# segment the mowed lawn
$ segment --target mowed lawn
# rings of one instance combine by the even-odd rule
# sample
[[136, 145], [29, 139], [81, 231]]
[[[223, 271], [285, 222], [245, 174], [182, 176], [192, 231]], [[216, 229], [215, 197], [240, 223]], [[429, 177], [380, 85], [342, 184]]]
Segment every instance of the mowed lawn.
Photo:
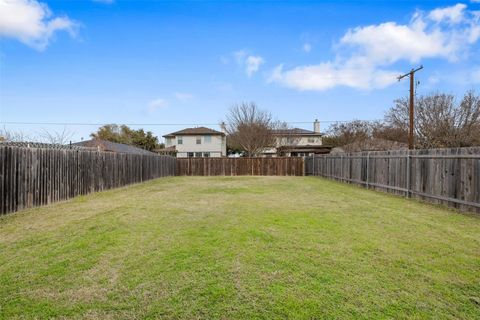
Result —
[[335, 182], [311, 177], [173, 177], [77, 198], [71, 201], [25, 211], [0, 218], [0, 318], [21, 318], [137, 319], [144, 318], [189, 319], [333, 319], [411, 318], [480, 319], [480, 217]]

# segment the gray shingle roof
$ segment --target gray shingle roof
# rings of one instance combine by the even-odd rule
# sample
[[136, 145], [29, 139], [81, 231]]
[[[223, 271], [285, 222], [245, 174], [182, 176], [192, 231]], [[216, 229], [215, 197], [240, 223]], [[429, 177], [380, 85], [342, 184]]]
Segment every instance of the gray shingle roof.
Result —
[[155, 155], [155, 153], [134, 146], [118, 143], [98, 139], [89, 140], [75, 143], [73, 145], [88, 147], [93, 147], [98, 148], [102, 151], [107, 151], [120, 153], [137, 154], [151, 155]]
[[313, 131], [299, 128], [294, 128], [290, 129], [282, 129], [274, 130], [274, 134], [279, 135], [321, 135], [321, 133], [317, 133]]
[[205, 127], [197, 127], [195, 128], [188, 128], [168, 134], [163, 136], [164, 137], [172, 137], [180, 135], [226, 135], [222, 132], [218, 131]]
[[1, 143], [0, 141], [0, 146], [16, 147], [29, 148], [53, 149], [57, 149], [80, 150], [87, 150], [92, 149], [84, 146], [72, 144], [72, 145], [68, 144], [62, 145], [64, 144], [54, 144], [38, 142], [18, 141], [2, 141]]

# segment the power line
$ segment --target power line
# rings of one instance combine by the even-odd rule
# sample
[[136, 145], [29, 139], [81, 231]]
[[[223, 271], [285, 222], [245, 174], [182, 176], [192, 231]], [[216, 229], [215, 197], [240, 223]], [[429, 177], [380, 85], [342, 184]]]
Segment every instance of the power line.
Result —
[[[0, 121], [0, 124], [5, 125], [50, 125], [73, 126], [101, 126], [111, 124], [116, 124], [132, 126], [211, 126], [220, 125], [220, 122], [216, 123], [122, 123], [120, 122], [116, 123], [112, 122], [98, 123], [69, 122], [35, 122], [13, 121]], [[350, 122], [355, 120], [362, 121], [375, 121], [380, 119], [360, 120], [362, 119], [354, 119], [350, 120], [323, 120], [318, 122], [323, 123], [345, 123]], [[288, 124], [312, 124], [314, 121], [294, 121], [292, 122], [282, 122]]]

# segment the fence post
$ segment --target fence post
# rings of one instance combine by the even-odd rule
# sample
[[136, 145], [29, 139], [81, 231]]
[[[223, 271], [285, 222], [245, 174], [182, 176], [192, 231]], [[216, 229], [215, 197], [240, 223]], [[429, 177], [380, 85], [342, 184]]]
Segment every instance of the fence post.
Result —
[[411, 180], [410, 182], [411, 176], [411, 155], [410, 150], [408, 150], [407, 155], [407, 168], [406, 172], [407, 176], [406, 179], [407, 187], [406, 185], [407, 193], [406, 195], [408, 199], [409, 198], [411, 197]]
[[315, 173], [315, 154], [313, 154], [312, 159], [313, 163], [312, 168], [312, 172], [313, 170], [312, 174], [313, 176], [317, 175]]
[[366, 173], [366, 188], [369, 189], [369, 162], [370, 156], [369, 158], [370, 152], [367, 152], [367, 156]]
[[344, 182], [342, 181], [344, 181], [343, 174], [343, 155], [341, 155], [341, 164], [340, 177], [340, 181]]
[[329, 172], [329, 164], [327, 159], [329, 158], [325, 155], [323, 158], [322, 169], [322, 176], [327, 177]]

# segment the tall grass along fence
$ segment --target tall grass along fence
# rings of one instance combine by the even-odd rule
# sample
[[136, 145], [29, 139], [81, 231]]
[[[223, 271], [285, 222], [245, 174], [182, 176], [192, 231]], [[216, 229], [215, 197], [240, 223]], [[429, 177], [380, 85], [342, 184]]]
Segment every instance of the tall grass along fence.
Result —
[[439, 149], [404, 151], [367, 152], [309, 157], [305, 158], [305, 171], [306, 175], [320, 176], [346, 182], [360, 185], [364, 187], [417, 198], [458, 208], [462, 210], [480, 212], [480, 147], [470, 148]]
[[167, 156], [129, 154], [79, 150], [40, 148], [6, 147], [0, 147], [0, 194], [2, 195], [0, 205], [0, 214], [17, 211], [23, 209], [47, 204], [94, 192], [123, 186], [165, 176], [175, 175], [175, 159]]
[[276, 176], [304, 176], [304, 162], [303, 158], [291, 157], [277, 157], [275, 158], [181, 158], [177, 159], [176, 174], [182, 176], [236, 176], [245, 175]]

